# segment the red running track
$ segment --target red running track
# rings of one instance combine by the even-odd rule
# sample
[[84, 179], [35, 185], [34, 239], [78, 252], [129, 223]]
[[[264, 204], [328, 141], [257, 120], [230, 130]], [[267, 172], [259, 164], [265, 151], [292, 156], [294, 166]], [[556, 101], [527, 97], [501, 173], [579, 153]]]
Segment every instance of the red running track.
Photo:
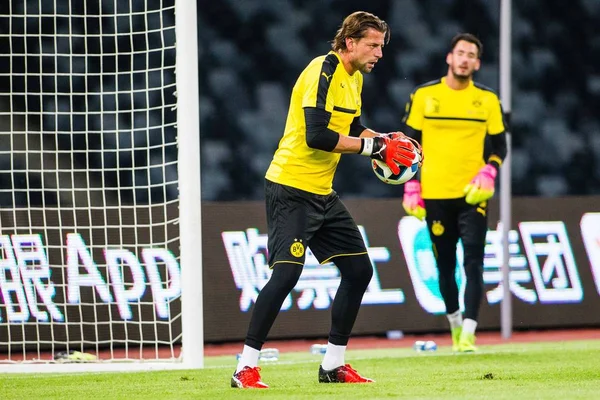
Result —
[[[559, 330], [549, 330], [514, 332], [510, 339], [502, 339], [500, 332], [477, 332], [477, 345], [485, 345], [507, 343], [514, 343], [550, 341], [559, 342], [563, 341], [600, 339], [600, 328], [595, 329]], [[450, 334], [443, 334], [409, 335], [397, 340], [378, 337], [357, 337], [351, 338], [347, 348], [352, 349], [397, 348], [412, 347], [415, 340], [434, 340], [438, 346], [451, 346]], [[317, 343], [323, 344], [327, 342], [327, 338], [311, 340], [276, 340], [266, 342], [263, 348], [272, 347], [277, 348], [281, 352], [308, 351], [311, 345]], [[234, 355], [242, 351], [243, 343], [228, 343], [224, 344], [205, 344], [205, 356]]]
[[[576, 340], [600, 340], [600, 328], [595, 329], [518, 331], [513, 333], [509, 340], [502, 339], [500, 332], [477, 332], [477, 344], [484, 345], [507, 343], [540, 342], [558, 342]], [[451, 346], [451, 339], [449, 334], [408, 335], [396, 340], [373, 336], [355, 337], [351, 338], [348, 347], [350, 349], [399, 348], [412, 346], [416, 340], [434, 340], [438, 346]], [[97, 355], [102, 360], [107, 360], [113, 358], [125, 358], [133, 360], [142, 358], [146, 359], [163, 358], [170, 358], [172, 349], [174, 357], [180, 356], [180, 346], [175, 346], [171, 349], [165, 346], [160, 348], [148, 347], [131, 347], [127, 353], [121, 348], [114, 348], [112, 354], [108, 349], [99, 351]], [[316, 343], [323, 344], [327, 342], [327, 338], [307, 340], [277, 340], [267, 341], [263, 348], [273, 347], [279, 349], [280, 352], [309, 351], [311, 345]], [[205, 356], [237, 355], [243, 348], [243, 342], [234, 342], [236, 343], [210, 344], [205, 345]], [[32, 352], [25, 354], [12, 353], [11, 355], [0, 353], [0, 364], [12, 361], [19, 361], [25, 359], [41, 361], [50, 361], [54, 358], [51, 352], [46, 352], [39, 354]]]

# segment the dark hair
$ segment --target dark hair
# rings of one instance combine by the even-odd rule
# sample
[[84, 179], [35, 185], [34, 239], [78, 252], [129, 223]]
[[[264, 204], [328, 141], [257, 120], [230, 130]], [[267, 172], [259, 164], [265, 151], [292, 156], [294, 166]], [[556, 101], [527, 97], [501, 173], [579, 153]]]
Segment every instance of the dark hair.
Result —
[[378, 17], [370, 13], [362, 11], [357, 11], [347, 16], [338, 30], [331, 44], [333, 50], [336, 51], [346, 50], [346, 38], [353, 38], [358, 39], [362, 38], [366, 35], [366, 31], [370, 28], [374, 29], [385, 34], [385, 45], [389, 42], [391, 34], [388, 24]]
[[449, 51], [451, 53], [454, 49], [457, 43], [462, 40], [471, 43], [475, 44], [478, 49], [478, 58], [481, 58], [483, 51], [483, 45], [481, 41], [474, 35], [469, 33], [459, 33], [452, 38]]

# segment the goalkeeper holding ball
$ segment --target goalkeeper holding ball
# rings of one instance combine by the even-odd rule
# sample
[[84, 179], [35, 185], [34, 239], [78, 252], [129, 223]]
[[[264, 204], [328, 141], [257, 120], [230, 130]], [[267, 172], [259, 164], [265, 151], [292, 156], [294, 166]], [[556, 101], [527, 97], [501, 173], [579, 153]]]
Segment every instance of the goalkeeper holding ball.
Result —
[[395, 174], [399, 172], [398, 164], [408, 166], [412, 164], [415, 148], [412, 142], [401, 133], [379, 134], [363, 126], [360, 119], [362, 100], [363, 73], [370, 73], [382, 56], [382, 50], [390, 36], [388, 25], [376, 16], [365, 12], [356, 12], [346, 17], [332, 41], [332, 51], [312, 60], [300, 75], [293, 89], [284, 133], [266, 175], [265, 191], [268, 232], [268, 263], [273, 272], [269, 280], [259, 293], [252, 314], [243, 350], [231, 382], [232, 387], [247, 388], [268, 388], [261, 380], [258, 367], [259, 353], [284, 301], [298, 281], [302, 272], [308, 245], [320, 263], [333, 262], [340, 271], [341, 281], [333, 302], [331, 324], [327, 349], [318, 373], [318, 382], [364, 383], [373, 381], [361, 376], [344, 361], [345, 350], [365, 292], [371, 280], [373, 272], [365, 244], [356, 224], [332, 187], [333, 178], [342, 153], [359, 154], [385, 162]]
[[[505, 129], [500, 102], [496, 94], [490, 89], [472, 81], [473, 73], [479, 69], [482, 47], [480, 40], [473, 35], [464, 33], [453, 37], [446, 59], [448, 68], [446, 77], [419, 86], [411, 95], [404, 119], [407, 129], [406, 133], [421, 143], [425, 157], [421, 172], [421, 181], [414, 180], [406, 183], [402, 205], [407, 213], [420, 219], [426, 219], [439, 274], [439, 288], [444, 301], [451, 331], [454, 351], [465, 352], [475, 351], [475, 332], [483, 291], [483, 264], [487, 227], [487, 201], [494, 195], [495, 179], [507, 151]], [[464, 268], [466, 276], [464, 321], [459, 306], [459, 292], [455, 276], [457, 259], [455, 249], [460, 238], [464, 248]], [[490, 145], [491, 155], [484, 161], [484, 143], [487, 139]]]

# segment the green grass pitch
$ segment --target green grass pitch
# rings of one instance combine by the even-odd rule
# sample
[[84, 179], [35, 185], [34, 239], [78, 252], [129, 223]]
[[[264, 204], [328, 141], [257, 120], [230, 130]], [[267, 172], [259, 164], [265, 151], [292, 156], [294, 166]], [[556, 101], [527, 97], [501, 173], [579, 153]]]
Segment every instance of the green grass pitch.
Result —
[[24, 374], [5, 374], [0, 377], [0, 399], [219, 399], [363, 399], [513, 399], [600, 399], [600, 340], [586, 341], [506, 344], [480, 347], [480, 352], [472, 354], [453, 354], [448, 347], [443, 347], [434, 352], [418, 353], [408, 348], [365, 350], [348, 350], [346, 360], [362, 374], [376, 380], [375, 384], [317, 384], [317, 374], [320, 358], [309, 353], [282, 353], [277, 363], [262, 363], [262, 378], [272, 388], [264, 390], [243, 390], [230, 388], [230, 378], [236, 363], [235, 357], [207, 357], [203, 370], [136, 373]]

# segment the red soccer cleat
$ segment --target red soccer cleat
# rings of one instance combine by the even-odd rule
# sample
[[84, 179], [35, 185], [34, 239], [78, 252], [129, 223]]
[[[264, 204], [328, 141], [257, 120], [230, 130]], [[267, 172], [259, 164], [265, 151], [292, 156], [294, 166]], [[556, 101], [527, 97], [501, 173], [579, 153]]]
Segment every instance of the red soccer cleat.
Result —
[[343, 365], [334, 369], [326, 371], [320, 365], [319, 372], [319, 383], [371, 383], [375, 381], [372, 379], [363, 377], [355, 370], [348, 364]]
[[262, 389], [270, 387], [262, 381], [259, 373], [260, 369], [259, 367], [253, 367], [245, 366], [240, 372], [234, 373], [231, 379], [231, 387], [244, 388], [257, 388]]

